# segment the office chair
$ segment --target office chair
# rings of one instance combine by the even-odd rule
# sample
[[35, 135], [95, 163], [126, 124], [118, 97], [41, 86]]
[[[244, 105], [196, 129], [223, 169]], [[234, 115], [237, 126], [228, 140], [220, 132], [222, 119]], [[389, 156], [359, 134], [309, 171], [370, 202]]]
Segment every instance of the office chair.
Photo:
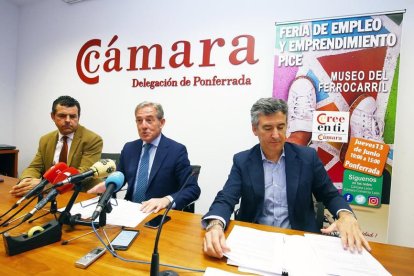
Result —
[[[191, 165], [192, 171], [196, 173], [194, 176], [195, 180], [198, 181], [199, 174], [201, 169], [201, 166], [199, 165]], [[182, 211], [187, 212], [194, 213], [195, 211], [195, 203], [193, 202], [183, 208]]]
[[120, 154], [120, 153], [101, 153], [101, 159], [110, 159], [115, 161], [117, 168], [119, 164]]

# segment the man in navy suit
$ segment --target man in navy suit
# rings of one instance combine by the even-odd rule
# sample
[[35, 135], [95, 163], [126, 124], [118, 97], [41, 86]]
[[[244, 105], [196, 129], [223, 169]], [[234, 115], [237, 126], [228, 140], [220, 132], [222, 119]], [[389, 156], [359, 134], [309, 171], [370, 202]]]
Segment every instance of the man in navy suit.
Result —
[[[121, 152], [118, 170], [125, 175], [125, 183], [129, 183], [125, 199], [136, 202], [142, 203], [141, 210], [145, 212], [156, 212], [167, 207], [174, 198], [174, 203], [173, 208], [178, 209], [182, 209], [192, 202], [198, 199], [201, 192], [195, 177], [190, 177], [187, 184], [179, 194], [178, 191], [188, 178], [192, 171], [187, 151], [185, 146], [173, 140], [168, 138], [161, 133], [163, 127], [165, 123], [164, 112], [162, 107], [159, 103], [145, 102], [138, 104], [135, 110], [135, 118], [140, 139], [126, 143]], [[145, 152], [145, 147], [148, 147], [148, 164], [143, 167]], [[98, 187], [88, 192], [102, 192]], [[147, 178], [147, 183], [143, 184], [140, 179]], [[139, 170], [145, 171], [146, 175], [144, 178]]]
[[[236, 154], [233, 159], [233, 165], [228, 179], [223, 188], [217, 195], [207, 214], [203, 216], [202, 224], [207, 228], [204, 240], [204, 252], [211, 256], [221, 258], [224, 252], [229, 250], [225, 242], [224, 231], [236, 204], [240, 202], [240, 207], [236, 216], [238, 220], [306, 231], [327, 233], [339, 231], [344, 248], [357, 249], [361, 251], [363, 246], [370, 250], [369, 244], [364, 238], [351, 209], [347, 203], [335, 188], [314, 149], [286, 142], [287, 117], [288, 109], [287, 105], [284, 101], [272, 98], [259, 99], [252, 107], [251, 112], [252, 131], [259, 138], [259, 143], [249, 150]], [[318, 229], [316, 222], [312, 194], [319, 201], [323, 201], [328, 210], [338, 219], [327, 229]]]

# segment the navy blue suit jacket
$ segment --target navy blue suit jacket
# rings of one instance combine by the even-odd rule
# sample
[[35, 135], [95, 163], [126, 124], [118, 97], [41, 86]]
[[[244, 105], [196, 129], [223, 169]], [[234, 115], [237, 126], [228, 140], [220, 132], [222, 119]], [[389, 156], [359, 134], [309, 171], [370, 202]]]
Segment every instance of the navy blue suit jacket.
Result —
[[[197, 200], [201, 192], [195, 177], [190, 178], [186, 186], [178, 196], [177, 191], [178, 191], [192, 171], [187, 152], [186, 147], [179, 143], [162, 135], [158, 146], [150, 172], [145, 199], [156, 198], [161, 198], [170, 194], [175, 200], [175, 209], [182, 209], [193, 201]], [[125, 183], [129, 183], [125, 199], [132, 200], [138, 163], [140, 159], [143, 141], [139, 139], [125, 144], [121, 152], [118, 170], [122, 172], [125, 176]]]
[[[341, 209], [351, 209], [344, 199], [338, 192], [331, 181], [322, 163], [317, 155], [316, 151], [312, 148], [300, 146], [286, 142], [284, 148], [285, 153], [287, 198], [289, 219], [292, 229], [314, 232], [320, 232], [316, 223], [312, 193], [318, 201], [322, 201], [329, 211], [334, 215]], [[228, 224], [230, 217], [234, 210], [234, 206], [240, 201], [240, 207], [236, 219], [243, 221], [257, 223], [260, 214], [263, 208], [264, 200], [264, 172], [260, 148], [259, 144], [249, 150], [241, 152], [235, 155], [233, 159], [233, 165], [230, 174], [226, 183], [222, 190], [218, 193], [209, 211], [204, 217], [215, 215], [224, 218]]]

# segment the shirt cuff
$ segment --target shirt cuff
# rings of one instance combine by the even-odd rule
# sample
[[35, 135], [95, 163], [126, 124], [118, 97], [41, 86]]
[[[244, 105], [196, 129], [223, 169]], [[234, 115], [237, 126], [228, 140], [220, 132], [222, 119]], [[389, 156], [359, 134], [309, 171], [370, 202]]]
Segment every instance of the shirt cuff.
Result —
[[222, 217], [213, 215], [211, 216], [206, 217], [201, 221], [203, 229], [205, 229], [207, 226], [209, 221], [215, 219], [216, 219], [220, 220], [223, 224], [224, 230], [226, 227], [226, 223], [224, 219]]
[[[172, 196], [168, 195], [164, 197], [166, 197], [170, 202], [170, 203], [174, 201], [172, 200], [174, 200]], [[172, 207], [170, 207], [174, 209], [175, 205], [176, 206], [175, 202], [174, 202]]]
[[357, 219], [354, 213], [351, 211], [347, 209], [339, 209], [336, 213], [336, 217], [339, 218], [339, 214], [342, 210], [343, 211], [347, 212], [351, 214], [356, 218], [354, 219]]

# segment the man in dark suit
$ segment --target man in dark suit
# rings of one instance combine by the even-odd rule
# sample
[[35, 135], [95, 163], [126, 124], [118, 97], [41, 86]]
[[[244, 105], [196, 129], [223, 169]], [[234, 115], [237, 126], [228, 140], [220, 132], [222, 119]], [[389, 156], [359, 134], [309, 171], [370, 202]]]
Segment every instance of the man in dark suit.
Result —
[[[129, 183], [125, 199], [136, 202], [142, 203], [141, 211], [148, 212], [157, 212], [162, 209], [167, 207], [174, 198], [174, 209], [182, 209], [193, 201], [197, 200], [200, 194], [200, 189], [195, 178], [191, 177], [186, 185], [180, 193], [177, 193], [180, 188], [186, 181], [192, 171], [187, 151], [185, 146], [173, 140], [168, 138], [161, 133], [163, 127], [165, 123], [163, 108], [160, 104], [148, 102], [139, 103], [135, 110], [135, 118], [140, 139], [125, 144], [121, 152], [118, 170], [125, 175], [125, 183]], [[88, 192], [102, 192], [102, 185], [101, 185]], [[148, 156], [146, 157], [146, 150], [148, 151]]]
[[224, 252], [229, 250], [225, 242], [224, 231], [236, 204], [240, 202], [240, 207], [236, 216], [238, 220], [312, 232], [319, 232], [316, 222], [312, 194], [319, 201], [323, 202], [328, 209], [337, 219], [329, 228], [320, 230], [324, 233], [339, 231], [344, 248], [357, 249], [361, 251], [363, 246], [370, 250], [369, 244], [364, 238], [357, 222], [349, 206], [333, 185], [314, 149], [286, 142], [287, 117], [288, 107], [284, 101], [272, 98], [259, 99], [252, 107], [251, 112], [252, 131], [259, 139], [259, 144], [248, 150], [236, 154], [233, 159], [233, 165], [227, 181], [223, 188], [217, 195], [207, 214], [203, 218], [202, 222], [206, 229], [204, 244], [204, 252], [210, 256], [222, 258]]
[[[38, 184], [43, 174], [57, 162], [64, 162], [69, 166], [77, 169], [81, 172], [88, 170], [92, 165], [100, 159], [103, 145], [103, 142], [100, 136], [84, 127], [79, 124], [80, 114], [81, 109], [78, 101], [70, 96], [61, 96], [52, 103], [51, 118], [58, 129], [40, 137], [38, 150], [30, 165], [24, 170], [20, 176], [20, 182], [11, 189], [10, 193], [15, 196], [22, 196]], [[90, 189], [95, 182], [90, 181], [83, 185], [83, 190]], [[66, 145], [66, 149], [63, 155], [64, 142]]]

